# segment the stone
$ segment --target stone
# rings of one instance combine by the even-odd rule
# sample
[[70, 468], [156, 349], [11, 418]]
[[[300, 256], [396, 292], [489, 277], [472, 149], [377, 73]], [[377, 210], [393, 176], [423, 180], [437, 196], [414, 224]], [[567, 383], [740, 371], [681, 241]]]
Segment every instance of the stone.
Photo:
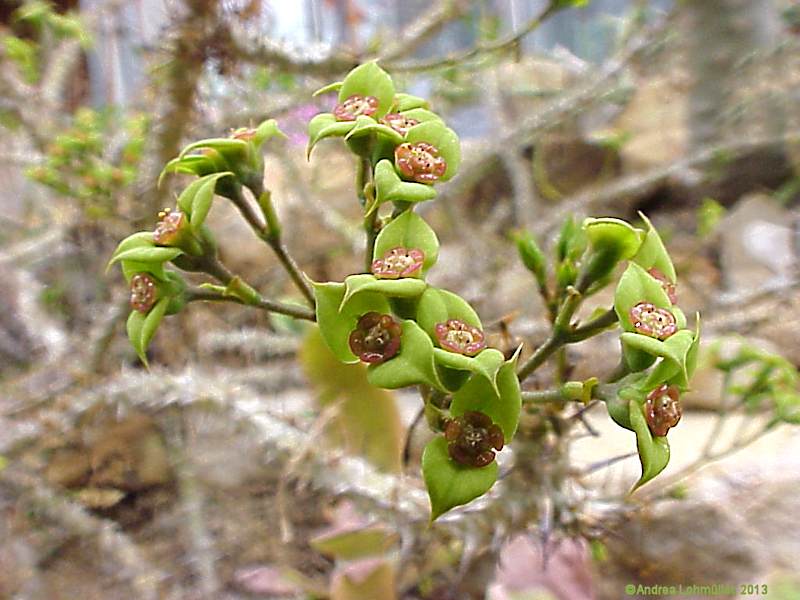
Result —
[[793, 215], [765, 194], [753, 194], [742, 199], [720, 222], [721, 241], [720, 252], [724, 285], [728, 293], [734, 295], [751, 293], [755, 290], [787, 282], [792, 280], [796, 256], [793, 231], [791, 226]]

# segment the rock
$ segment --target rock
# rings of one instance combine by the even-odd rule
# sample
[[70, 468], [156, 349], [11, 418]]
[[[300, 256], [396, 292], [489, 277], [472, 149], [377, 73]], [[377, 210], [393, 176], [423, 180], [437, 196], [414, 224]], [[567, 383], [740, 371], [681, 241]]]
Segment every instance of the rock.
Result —
[[730, 582], [734, 581], [752, 581], [765, 570], [768, 556], [756, 533], [739, 511], [732, 509], [724, 503], [690, 499], [665, 501], [652, 506], [637, 518], [624, 522], [617, 531], [618, 535], [606, 539], [611, 559], [627, 571], [631, 578], [645, 584]]
[[630, 136], [620, 151], [624, 172], [632, 172], [670, 163], [678, 160], [684, 156], [688, 143], [688, 131], [685, 124], [687, 116], [686, 83], [683, 76], [674, 71], [672, 75], [652, 77], [637, 83], [633, 97], [613, 125], [615, 129]]
[[795, 260], [794, 235], [791, 225], [793, 218], [791, 213], [763, 194], [754, 194], [743, 199], [722, 220], [719, 226], [721, 237], [720, 253], [725, 287], [730, 294], [745, 294], [764, 287], [790, 281], [793, 276]]

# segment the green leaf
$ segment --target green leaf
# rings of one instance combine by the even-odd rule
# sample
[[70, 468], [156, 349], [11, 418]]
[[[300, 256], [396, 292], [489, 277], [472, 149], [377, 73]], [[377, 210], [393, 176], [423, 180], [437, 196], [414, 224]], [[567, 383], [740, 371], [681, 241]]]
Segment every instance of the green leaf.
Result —
[[308, 127], [308, 131], [309, 139], [306, 151], [307, 158], [310, 157], [312, 151], [315, 145], [321, 140], [330, 137], [343, 137], [353, 129], [356, 125], [356, 121], [337, 121], [335, 117], [332, 113], [321, 113], [312, 118], [309, 122]]
[[130, 313], [126, 324], [126, 328], [129, 341], [143, 364], [147, 367], [148, 365], [145, 350], [141, 344], [142, 335], [141, 334], [145, 318], [144, 314], [135, 310]]
[[376, 120], [389, 112], [395, 97], [395, 89], [391, 77], [373, 61], [363, 64], [351, 70], [345, 78], [339, 91], [339, 103], [343, 102], [353, 95], [372, 96], [378, 100], [378, 106], [375, 116]]
[[666, 436], [662, 437], [654, 437], [650, 431], [645, 418], [642, 405], [632, 400], [629, 404], [629, 412], [631, 425], [636, 434], [638, 451], [642, 468], [642, 475], [633, 487], [631, 492], [635, 490], [658, 475], [667, 466], [670, 456], [669, 444]]
[[416, 120], [420, 123], [431, 121], [438, 121], [444, 123], [441, 117], [435, 113], [421, 107], [419, 108], [414, 108], [407, 110], [401, 110], [400, 113], [407, 118]]
[[149, 247], [154, 247], [153, 235], [153, 231], [141, 231], [133, 234], [127, 237], [120, 242], [111, 257], [107, 266], [107, 269], [111, 267], [121, 253], [134, 248]]
[[164, 263], [154, 263], [150, 262], [146, 263], [126, 260], [122, 260], [120, 263], [125, 280], [129, 283], [132, 277], [138, 273], [149, 273], [157, 279], [164, 281], [166, 278], [166, 273], [164, 267]]
[[205, 221], [212, 204], [215, 193], [217, 182], [220, 178], [233, 174], [229, 172], [208, 175], [200, 179], [202, 183], [197, 189], [195, 194], [191, 201], [191, 205], [189, 213], [191, 231], [197, 233]]
[[200, 149], [209, 148], [218, 152], [229, 162], [235, 162], [241, 160], [246, 159], [249, 153], [249, 143], [243, 140], [231, 138], [210, 138], [197, 141], [190, 144], [183, 148], [179, 154], [179, 158], [183, 158], [192, 151]]
[[332, 558], [343, 560], [352, 560], [369, 556], [382, 555], [387, 553], [396, 545], [399, 540], [398, 534], [382, 524], [376, 524], [342, 531], [326, 532], [309, 540], [309, 544], [314, 550]]
[[140, 246], [127, 249], [117, 253], [108, 264], [110, 265], [123, 260], [144, 263], [150, 262], [153, 263], [162, 263], [167, 262], [183, 254], [183, 251], [177, 248], [168, 247], [144, 246]]
[[374, 386], [386, 389], [397, 389], [413, 385], [426, 384], [445, 391], [434, 365], [433, 350], [433, 345], [430, 339], [425, 333], [414, 321], [408, 320], [402, 322], [402, 333], [400, 350], [397, 355], [383, 363], [371, 365], [367, 368], [367, 379]]
[[496, 376], [496, 388], [492, 386], [488, 378], [481, 374], [473, 375], [466, 384], [453, 395], [450, 410], [452, 415], [458, 416], [468, 411], [479, 411], [489, 416], [503, 430], [506, 445], [512, 440], [518, 425], [521, 408], [521, 397], [519, 381], [516, 375], [517, 352], [511, 359], [503, 363]]
[[676, 376], [678, 385], [684, 388], [688, 386], [688, 377], [686, 364], [689, 351], [693, 344], [694, 334], [688, 330], [681, 330], [663, 341], [644, 335], [628, 332], [621, 334], [620, 338], [624, 346], [644, 352], [652, 356], [665, 358], [665, 366], [658, 365], [648, 378], [648, 386], [653, 387]]
[[373, 256], [373, 260], [381, 258], [388, 252], [394, 248], [401, 247], [408, 249], [419, 249], [425, 254], [420, 276], [424, 275], [437, 261], [439, 250], [439, 242], [435, 233], [422, 217], [410, 210], [406, 210], [382, 229], [376, 239]]
[[446, 181], [452, 178], [457, 172], [461, 159], [460, 142], [456, 133], [451, 129], [445, 126], [441, 120], [428, 120], [410, 128], [406, 135], [405, 142], [412, 143], [426, 142], [436, 147], [446, 163], [446, 170], [440, 181]]
[[689, 379], [692, 377], [697, 367], [699, 355], [701, 328], [701, 321], [700, 314], [696, 312], [696, 328], [692, 344], [687, 353], [685, 364], [686, 364], [686, 372]]
[[322, 95], [333, 92], [337, 92], [341, 89], [343, 82], [334, 82], [324, 86], [313, 92], [312, 97], [316, 97]]
[[403, 112], [418, 108], [427, 109], [429, 108], [429, 103], [424, 99], [420, 97], [405, 93], [396, 93], [395, 95], [393, 108], [395, 112]]
[[495, 394], [499, 394], [496, 381], [498, 373], [505, 360], [503, 353], [493, 348], [484, 349], [474, 357], [470, 357], [445, 350], [435, 347], [434, 358], [437, 365], [461, 371], [466, 371], [480, 375], [487, 379]]
[[389, 139], [395, 144], [399, 144], [403, 142], [403, 136], [392, 128], [382, 123], [377, 122], [369, 116], [360, 115], [356, 118], [355, 125], [344, 138], [347, 140], [375, 133], [379, 134]]
[[521, 231], [514, 235], [514, 240], [517, 247], [518, 253], [524, 265], [535, 277], [540, 287], [546, 286], [547, 280], [547, 261], [545, 256], [538, 244], [534, 236], [528, 231]]
[[670, 282], [675, 283], [677, 279], [673, 263], [667, 251], [659, 234], [650, 221], [641, 211], [639, 215], [646, 225], [647, 229], [644, 239], [636, 254], [632, 260], [647, 270], [651, 268], [655, 268], [665, 275]]
[[413, 182], [402, 181], [396, 171], [392, 161], [385, 159], [378, 162], [375, 169], [374, 181], [376, 194], [374, 205], [370, 207], [370, 212], [377, 209], [380, 205], [386, 202], [419, 202], [433, 199], [436, 195], [435, 189], [429, 185]]
[[268, 119], [259, 124], [254, 135], [252, 142], [255, 146], [255, 147], [260, 149], [264, 142], [272, 138], [277, 136], [285, 138], [287, 137], [280, 129], [275, 119]]
[[346, 291], [345, 283], [313, 283], [316, 301], [316, 316], [323, 338], [330, 349], [339, 360], [345, 363], [356, 363], [360, 361], [349, 349], [349, 335], [355, 329], [358, 319], [367, 312], [374, 311], [384, 314], [390, 314], [389, 301], [382, 295], [370, 292], [359, 294], [348, 302], [344, 311], [338, 312]]
[[450, 459], [447, 450], [447, 443], [443, 436], [437, 436], [426, 445], [422, 459], [422, 472], [431, 503], [431, 522], [456, 506], [463, 505], [484, 494], [489, 490], [497, 479], [498, 467], [495, 461], [484, 467], [478, 468], [463, 466]]
[[298, 357], [304, 372], [311, 383], [320, 408], [336, 407], [330, 423], [325, 429], [325, 435], [338, 446], [355, 455], [363, 456], [381, 470], [398, 473], [402, 470], [402, 455], [405, 436], [404, 429], [393, 394], [372, 385], [367, 381], [367, 370], [364, 364], [343, 365], [329, 349], [323, 339], [318, 327], [311, 326], [299, 349]]
[[589, 255], [584, 259], [582, 267], [587, 274], [589, 281], [598, 281], [609, 275], [620, 261], [632, 258], [637, 251], [641, 243], [640, 231], [634, 228], [626, 222], [616, 218], [587, 218], [583, 224], [589, 244]]
[[340, 312], [346, 310], [347, 306], [352, 299], [362, 293], [371, 292], [389, 297], [406, 298], [415, 298], [421, 295], [427, 287], [426, 283], [420, 279], [410, 278], [405, 278], [394, 280], [378, 279], [368, 274], [349, 275], [345, 280], [346, 291], [339, 308]]
[[631, 262], [621, 277], [616, 289], [614, 306], [618, 316], [621, 327], [626, 331], [632, 332], [636, 330], [630, 320], [630, 311], [633, 307], [642, 302], [649, 302], [659, 308], [670, 309], [671, 305], [669, 299], [660, 282], [647, 273], [640, 265]]
[[471, 326], [482, 329], [482, 324], [476, 312], [468, 303], [457, 295], [449, 291], [436, 288], [428, 287], [421, 297], [417, 309], [417, 321], [424, 330], [435, 340], [435, 325], [451, 319], [458, 319]]

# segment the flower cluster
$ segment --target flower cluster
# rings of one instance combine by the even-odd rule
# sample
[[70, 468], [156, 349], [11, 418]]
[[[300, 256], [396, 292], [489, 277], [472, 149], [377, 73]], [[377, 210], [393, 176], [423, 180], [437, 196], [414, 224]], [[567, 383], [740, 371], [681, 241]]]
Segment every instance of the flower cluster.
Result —
[[[394, 203], [395, 211], [376, 235], [368, 273], [349, 275], [342, 282], [314, 283], [317, 321], [324, 341], [343, 363], [364, 362], [370, 383], [386, 389], [417, 385], [444, 399], [445, 408], [434, 408], [440, 416], [433, 427], [442, 433], [426, 447], [422, 467], [436, 515], [487, 491], [498, 475], [494, 456], [515, 433], [521, 405], [520, 387], [516, 372], [516, 355], [508, 361], [501, 351], [489, 347], [480, 319], [468, 302], [454, 293], [427, 284], [427, 271], [437, 263], [439, 245], [435, 232], [414, 210], [415, 203], [436, 198], [435, 184], [452, 178], [460, 164], [460, 140], [423, 99], [396, 92], [391, 78], [373, 62], [352, 70], [342, 82], [323, 88], [322, 93], [337, 91], [339, 97], [329, 113], [317, 114], [309, 124], [308, 155], [323, 138], [341, 137], [366, 170], [362, 175], [365, 219], [386, 202]], [[466, 497], [453, 498], [448, 489], [463, 489], [442, 484], [452, 480], [465, 480]]]
[[371, 62], [357, 67], [347, 75], [343, 81], [325, 87], [317, 93], [338, 92], [338, 99], [331, 112], [318, 114], [310, 122], [308, 127], [309, 139], [307, 150], [309, 156], [319, 141], [332, 137], [343, 137], [351, 151], [371, 163], [374, 188], [370, 211], [385, 202], [418, 202], [433, 199], [436, 195], [433, 184], [450, 179], [455, 175], [460, 163], [460, 145], [457, 135], [447, 127], [441, 117], [430, 110], [427, 102], [420, 98], [396, 92], [392, 78], [375, 63]]

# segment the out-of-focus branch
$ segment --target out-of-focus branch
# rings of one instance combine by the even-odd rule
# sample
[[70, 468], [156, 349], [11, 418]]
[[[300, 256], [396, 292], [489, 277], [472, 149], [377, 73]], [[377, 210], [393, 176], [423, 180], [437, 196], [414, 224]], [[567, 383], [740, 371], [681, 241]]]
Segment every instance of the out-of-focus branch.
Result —
[[559, 96], [541, 110], [522, 120], [514, 130], [506, 135], [500, 136], [465, 158], [457, 176], [439, 195], [440, 200], [449, 200], [463, 196], [479, 182], [496, 166], [500, 156], [514, 148], [520, 148], [529, 144], [541, 133], [558, 125], [565, 119], [606, 98], [608, 94], [615, 90], [617, 78], [623, 73], [626, 67], [664, 33], [672, 19], [667, 18], [646, 28], [638, 35], [632, 37], [630, 43], [617, 55], [605, 63], [590, 80]]
[[445, 57], [428, 60], [397, 64], [389, 63], [384, 66], [395, 72], [404, 72], [425, 71], [440, 68], [452, 67], [457, 65], [462, 66], [467, 61], [477, 56], [505, 50], [515, 47], [523, 38], [534, 31], [548, 18], [557, 11], [555, 4], [551, 3], [539, 14], [518, 30], [490, 43], [478, 44], [469, 50], [457, 52]]
[[794, 130], [777, 137], [761, 137], [706, 147], [681, 160], [662, 166], [655, 167], [642, 173], [636, 173], [616, 179], [597, 188], [594, 187], [562, 200], [557, 207], [548, 212], [547, 218], [537, 222], [535, 229], [538, 233], [542, 233], [554, 227], [567, 215], [595, 206], [607, 205], [613, 203], [617, 205], [629, 203], [646, 196], [665, 184], [673, 180], [681, 180], [685, 174], [707, 167], [723, 157], [728, 161], [765, 148], [780, 147], [789, 144], [797, 143], [800, 138], [800, 131]]
[[144, 211], [138, 215], [138, 225], [142, 226], [150, 220], [160, 207], [167, 190], [159, 190], [156, 185], [158, 175], [164, 165], [178, 153], [185, 132], [191, 120], [198, 87], [207, 56], [205, 48], [211, 39], [216, 21], [218, 0], [185, 0], [185, 15], [175, 23], [173, 38], [169, 42], [168, 58], [160, 88], [157, 92], [158, 104], [152, 113], [159, 116], [155, 124], [153, 133], [147, 140], [138, 179], [135, 186], [135, 197], [140, 198]]

